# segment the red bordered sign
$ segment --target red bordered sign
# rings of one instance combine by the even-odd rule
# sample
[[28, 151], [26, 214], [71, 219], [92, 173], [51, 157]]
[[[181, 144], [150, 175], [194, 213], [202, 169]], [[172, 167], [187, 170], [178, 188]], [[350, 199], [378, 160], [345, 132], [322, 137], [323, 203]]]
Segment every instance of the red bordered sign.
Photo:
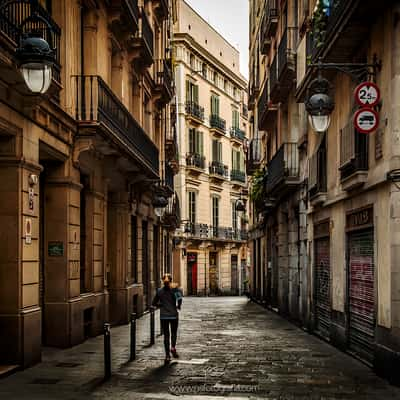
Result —
[[380, 90], [378, 86], [372, 82], [364, 82], [356, 87], [354, 94], [356, 102], [362, 107], [373, 107], [379, 103], [380, 99]]
[[363, 107], [355, 112], [353, 122], [355, 127], [360, 133], [364, 133], [366, 134], [370, 133], [374, 131], [378, 128], [379, 122], [379, 118], [378, 113], [374, 110], [368, 107]]

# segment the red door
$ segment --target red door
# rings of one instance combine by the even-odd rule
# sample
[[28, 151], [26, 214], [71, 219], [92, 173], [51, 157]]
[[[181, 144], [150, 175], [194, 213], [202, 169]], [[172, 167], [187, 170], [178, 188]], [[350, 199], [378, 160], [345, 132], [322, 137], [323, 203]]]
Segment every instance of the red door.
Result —
[[191, 276], [192, 282], [192, 293], [195, 294], [197, 293], [197, 263], [193, 263], [192, 266], [192, 272]]

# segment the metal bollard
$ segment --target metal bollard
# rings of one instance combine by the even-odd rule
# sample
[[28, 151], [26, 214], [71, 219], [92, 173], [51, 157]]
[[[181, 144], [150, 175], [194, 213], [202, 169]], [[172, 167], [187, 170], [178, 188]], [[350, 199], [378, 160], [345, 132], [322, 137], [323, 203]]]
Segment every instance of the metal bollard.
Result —
[[105, 322], [104, 327], [104, 379], [107, 380], [111, 378], [111, 343], [110, 324]]
[[130, 361], [132, 361], [136, 359], [136, 313], [132, 313], [131, 316], [130, 345]]
[[150, 308], [150, 345], [154, 345], [155, 343], [155, 315], [154, 308], [152, 305]]

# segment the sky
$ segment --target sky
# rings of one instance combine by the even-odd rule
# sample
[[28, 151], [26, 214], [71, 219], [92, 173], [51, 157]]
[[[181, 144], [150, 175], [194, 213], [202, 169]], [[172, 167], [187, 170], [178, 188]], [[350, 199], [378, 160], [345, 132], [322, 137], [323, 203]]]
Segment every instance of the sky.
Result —
[[240, 71], [248, 79], [248, 0], [185, 0], [195, 10], [224, 37], [234, 46], [240, 50]]

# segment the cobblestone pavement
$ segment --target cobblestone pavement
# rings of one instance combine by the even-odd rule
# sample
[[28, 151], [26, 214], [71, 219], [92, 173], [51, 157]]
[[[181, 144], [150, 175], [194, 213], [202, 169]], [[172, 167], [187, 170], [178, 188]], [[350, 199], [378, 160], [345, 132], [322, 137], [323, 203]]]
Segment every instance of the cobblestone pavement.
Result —
[[[43, 362], [32, 368], [17, 373], [0, 381], [0, 399], [14, 400], [25, 399], [35, 400], [128, 399], [174, 399], [178, 397], [191, 400], [233, 398], [237, 400], [254, 399], [400, 399], [400, 389], [391, 386], [376, 376], [369, 368], [281, 318], [242, 297], [221, 297], [217, 298], [185, 298], [181, 315], [178, 340], [179, 360], [166, 367], [163, 366], [162, 336], [156, 336], [156, 345], [149, 347], [149, 315], [138, 320], [138, 349], [136, 362], [128, 363], [129, 326], [112, 328], [113, 378], [106, 383], [102, 382], [103, 368], [103, 339], [99, 337], [89, 340], [83, 344], [67, 350], [45, 349], [43, 356]], [[158, 314], [155, 333], [159, 333]]]

